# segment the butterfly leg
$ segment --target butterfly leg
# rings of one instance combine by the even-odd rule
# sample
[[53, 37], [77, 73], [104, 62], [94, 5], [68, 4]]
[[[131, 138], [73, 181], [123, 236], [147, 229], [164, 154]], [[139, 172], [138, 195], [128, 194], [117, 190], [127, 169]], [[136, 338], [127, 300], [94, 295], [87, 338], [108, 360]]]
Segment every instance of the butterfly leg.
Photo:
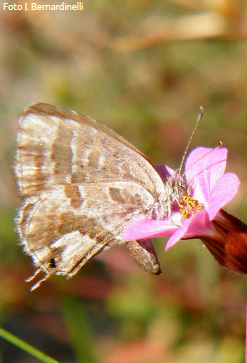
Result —
[[[31, 287], [30, 291], [32, 291], [40, 286], [41, 283], [49, 278], [52, 274], [53, 273], [45, 272], [45, 276], [35, 284]], [[28, 278], [24, 281], [28, 282], [32, 281], [40, 272], [44, 272], [43, 269], [39, 268], [38, 268], [31, 277]]]

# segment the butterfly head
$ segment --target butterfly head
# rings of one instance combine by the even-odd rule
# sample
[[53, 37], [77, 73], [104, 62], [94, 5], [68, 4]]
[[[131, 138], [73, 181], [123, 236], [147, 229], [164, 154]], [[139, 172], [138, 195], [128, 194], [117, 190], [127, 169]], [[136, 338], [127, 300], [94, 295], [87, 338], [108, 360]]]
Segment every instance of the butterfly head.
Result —
[[167, 180], [166, 184], [169, 190], [170, 199], [171, 203], [175, 202], [178, 203], [180, 202], [182, 197], [186, 195], [190, 195], [191, 193], [191, 188], [189, 188], [187, 183], [186, 180], [181, 177], [176, 173], [175, 176], [169, 176]]
[[186, 180], [176, 173], [175, 176], [170, 176], [167, 180], [166, 185], [169, 191], [168, 193], [169, 197], [169, 206], [168, 213], [171, 217], [173, 210], [178, 208], [182, 216], [186, 219], [198, 211], [205, 207], [197, 201], [197, 200], [193, 198], [192, 185], [187, 183]]

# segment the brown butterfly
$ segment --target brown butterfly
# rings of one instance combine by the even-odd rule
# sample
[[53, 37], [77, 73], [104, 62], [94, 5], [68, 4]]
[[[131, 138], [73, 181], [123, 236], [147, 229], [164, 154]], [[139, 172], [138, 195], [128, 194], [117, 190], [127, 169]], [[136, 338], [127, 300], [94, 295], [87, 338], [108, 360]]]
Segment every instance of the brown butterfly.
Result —
[[17, 228], [25, 252], [31, 256], [37, 269], [35, 273], [28, 281], [32, 280], [42, 270], [46, 275], [32, 287], [36, 288], [53, 274], [72, 276], [95, 255], [113, 246], [125, 245], [138, 264], [147, 272], [153, 274], [161, 274], [160, 266], [150, 239], [129, 242], [125, 242], [122, 236], [122, 230], [131, 221], [138, 219], [162, 219], [169, 214], [169, 203], [173, 189], [169, 184], [164, 182], [148, 159], [130, 143], [110, 129], [88, 117], [70, 110], [42, 103], [38, 103], [26, 109], [19, 121], [15, 170], [18, 185], [23, 204], [17, 218]]

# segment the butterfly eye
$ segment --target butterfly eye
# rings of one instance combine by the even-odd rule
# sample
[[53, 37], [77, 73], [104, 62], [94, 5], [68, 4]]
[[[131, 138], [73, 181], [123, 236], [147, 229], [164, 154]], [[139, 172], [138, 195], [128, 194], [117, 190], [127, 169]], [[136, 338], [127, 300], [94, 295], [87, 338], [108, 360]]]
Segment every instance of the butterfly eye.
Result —
[[187, 195], [187, 189], [185, 185], [182, 185], [178, 187], [178, 195], [179, 199], [180, 199]]
[[184, 197], [182, 196], [189, 196], [187, 195], [191, 193], [188, 192], [188, 188], [186, 182], [184, 180], [176, 179], [174, 183], [174, 200], [179, 201]]

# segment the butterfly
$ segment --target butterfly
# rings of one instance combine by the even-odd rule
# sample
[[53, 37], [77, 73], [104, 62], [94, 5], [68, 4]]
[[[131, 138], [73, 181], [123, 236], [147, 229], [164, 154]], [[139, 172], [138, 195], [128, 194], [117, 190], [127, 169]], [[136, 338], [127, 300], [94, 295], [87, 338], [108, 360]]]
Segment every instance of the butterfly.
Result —
[[169, 215], [170, 204], [174, 193], [174, 188], [169, 181], [164, 182], [152, 164], [142, 152], [112, 130], [88, 117], [73, 111], [43, 103], [39, 103], [28, 107], [20, 118], [17, 140], [15, 171], [22, 206], [16, 219], [18, 233], [25, 253], [30, 255], [36, 268], [35, 274], [26, 281], [32, 281], [37, 274], [43, 271], [45, 275], [32, 288], [37, 288], [42, 282], [54, 274], [70, 277], [96, 255], [113, 246], [125, 246], [133, 258], [146, 272], [157, 275], [161, 273], [160, 266], [154, 248], [150, 239], [127, 242], [122, 237], [123, 228], [133, 220], [144, 219], [163, 219]]

